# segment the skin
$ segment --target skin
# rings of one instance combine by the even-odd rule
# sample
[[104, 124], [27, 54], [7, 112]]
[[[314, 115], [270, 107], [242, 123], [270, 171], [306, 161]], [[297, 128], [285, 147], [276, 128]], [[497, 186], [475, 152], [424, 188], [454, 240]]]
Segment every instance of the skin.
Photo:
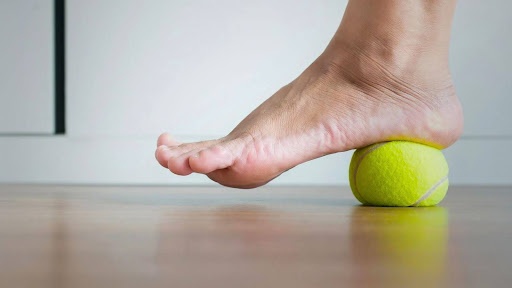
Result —
[[453, 86], [448, 65], [448, 54], [451, 22], [453, 17], [456, 0], [386, 0], [351, 0], [348, 5], [340, 26], [325, 51], [295, 80], [283, 87], [246, 117], [233, 131], [223, 138], [193, 143], [181, 143], [165, 132], [157, 140], [156, 159], [161, 165], [177, 175], [188, 175], [195, 172], [204, 174], [214, 181], [226, 186], [242, 188], [251, 188], [263, 185], [287, 170], [307, 161], [330, 154], [358, 148], [379, 142], [393, 140], [408, 140], [427, 144], [439, 148], [448, 147], [460, 137], [463, 126], [463, 116], [461, 107]]

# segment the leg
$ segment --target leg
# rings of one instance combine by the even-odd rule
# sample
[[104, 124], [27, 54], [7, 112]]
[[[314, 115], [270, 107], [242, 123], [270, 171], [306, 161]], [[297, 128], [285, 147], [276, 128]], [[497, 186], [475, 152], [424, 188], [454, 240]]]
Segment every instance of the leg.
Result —
[[220, 139], [196, 143], [179, 144], [166, 133], [159, 138], [156, 156], [160, 164], [179, 175], [187, 175], [193, 172], [202, 173], [219, 183], [228, 186], [244, 188], [256, 187], [264, 184], [296, 165], [329, 154], [348, 150], [387, 140], [409, 140], [428, 144], [440, 148], [448, 147], [460, 137], [463, 124], [462, 110], [453, 87], [448, 66], [448, 53], [451, 22], [455, 7], [455, 0], [432, 0], [428, 1], [406, 0], [383, 1], [377, 0], [358, 0], [349, 2], [341, 24], [328, 47], [298, 78], [282, 88], [245, 118], [231, 133]]

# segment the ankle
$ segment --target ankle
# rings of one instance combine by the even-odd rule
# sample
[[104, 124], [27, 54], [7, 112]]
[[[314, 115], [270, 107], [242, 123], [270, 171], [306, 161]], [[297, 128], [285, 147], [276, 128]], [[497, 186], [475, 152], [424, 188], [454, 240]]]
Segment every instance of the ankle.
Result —
[[[345, 42], [340, 43], [332, 43], [319, 59], [326, 71], [333, 70], [345, 79], [354, 84], [360, 83], [364, 86], [372, 83], [389, 89], [394, 87], [398, 90], [407, 90], [411, 89], [420, 94], [442, 94], [443, 91], [449, 91], [454, 94], [451, 76], [447, 61], [426, 53], [419, 55], [410, 49], [406, 51], [398, 49], [397, 51], [392, 48], [384, 49], [391, 52], [386, 54], [379, 50], [379, 48], [372, 46], [359, 46]], [[400, 87], [404, 85], [408, 87]]]
[[409, 73], [421, 70], [432, 71], [448, 71], [448, 56], [451, 20], [454, 12], [455, 1], [440, 0], [424, 1], [399, 0], [395, 1], [366, 0], [349, 1], [342, 22], [327, 50], [332, 54], [341, 53], [340, 57], [354, 57], [351, 52], [365, 56], [380, 65], [398, 72]]

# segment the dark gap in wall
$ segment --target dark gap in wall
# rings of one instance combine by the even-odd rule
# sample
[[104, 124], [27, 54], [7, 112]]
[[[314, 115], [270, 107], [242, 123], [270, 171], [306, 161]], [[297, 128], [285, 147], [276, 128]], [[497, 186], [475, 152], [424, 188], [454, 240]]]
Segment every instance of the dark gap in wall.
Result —
[[54, 0], [54, 24], [55, 68], [55, 130], [55, 134], [65, 134], [65, 61], [65, 0]]

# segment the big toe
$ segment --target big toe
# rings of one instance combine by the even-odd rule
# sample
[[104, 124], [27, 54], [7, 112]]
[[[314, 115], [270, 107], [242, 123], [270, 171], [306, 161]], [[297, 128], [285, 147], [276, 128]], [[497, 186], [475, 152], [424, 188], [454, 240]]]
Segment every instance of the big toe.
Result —
[[180, 142], [170, 134], [166, 132], [165, 132], [158, 137], [157, 143], [157, 147], [162, 146], [160, 145], [172, 146], [176, 146], [181, 144], [181, 142]]
[[165, 168], [168, 168], [168, 161], [170, 157], [172, 157], [173, 154], [169, 146], [165, 145], [161, 145], [159, 146], [158, 146], [155, 152], [155, 157], [159, 164]]
[[167, 168], [168, 159], [172, 156], [172, 151], [171, 153], [170, 148], [175, 147], [180, 145], [181, 143], [169, 134], [170, 133], [165, 132], [158, 137], [157, 144], [157, 148], [155, 152], [155, 157], [159, 164], [164, 167]]

